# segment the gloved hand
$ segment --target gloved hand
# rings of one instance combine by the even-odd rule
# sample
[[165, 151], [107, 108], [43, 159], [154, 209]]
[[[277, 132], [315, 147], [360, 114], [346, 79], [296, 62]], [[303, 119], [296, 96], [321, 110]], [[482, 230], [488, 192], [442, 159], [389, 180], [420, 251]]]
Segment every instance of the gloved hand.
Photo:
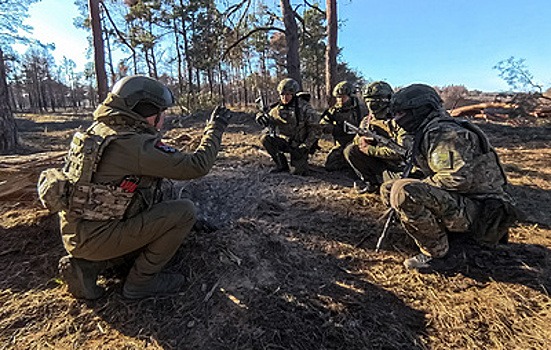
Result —
[[257, 124], [258, 124], [264, 127], [268, 127], [270, 122], [268, 117], [265, 113], [259, 112], [256, 116], [255, 120]]
[[207, 121], [207, 123], [219, 123], [225, 125], [223, 126], [227, 126], [230, 120], [233, 115], [231, 111], [225, 107], [223, 106], [217, 106], [213, 111]]

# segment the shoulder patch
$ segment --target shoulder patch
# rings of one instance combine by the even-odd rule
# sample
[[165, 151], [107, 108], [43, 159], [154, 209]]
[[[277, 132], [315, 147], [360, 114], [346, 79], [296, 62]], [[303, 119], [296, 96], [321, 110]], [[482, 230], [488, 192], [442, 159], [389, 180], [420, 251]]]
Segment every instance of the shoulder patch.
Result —
[[160, 141], [158, 141], [155, 145], [155, 147], [165, 153], [175, 153], [177, 150], [174, 148], [168, 145], [167, 145]]

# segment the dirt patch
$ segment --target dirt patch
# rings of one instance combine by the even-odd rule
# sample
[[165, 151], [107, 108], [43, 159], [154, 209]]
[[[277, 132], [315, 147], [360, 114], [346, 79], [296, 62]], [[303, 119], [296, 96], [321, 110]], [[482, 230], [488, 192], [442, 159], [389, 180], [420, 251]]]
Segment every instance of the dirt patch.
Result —
[[[100, 349], [349, 349], [550, 348], [550, 260], [551, 164], [551, 133], [544, 127], [517, 127], [504, 124], [480, 124], [496, 145], [511, 181], [511, 189], [527, 216], [525, 222], [511, 230], [511, 243], [492, 249], [475, 245], [463, 236], [452, 237], [452, 251], [435, 273], [406, 272], [401, 261], [416, 249], [399, 227], [393, 227], [381, 253], [372, 251], [383, 224], [379, 219], [384, 209], [376, 195], [356, 196], [351, 190], [352, 180], [345, 175], [325, 172], [321, 166], [331, 144], [327, 139], [321, 143], [324, 150], [313, 157], [313, 175], [306, 177], [267, 173], [272, 163], [257, 141], [261, 130], [244, 114], [224, 137], [224, 148], [212, 172], [200, 180], [172, 183], [173, 192], [192, 198], [203, 216], [219, 228], [216, 232], [193, 232], [167, 268], [187, 275], [189, 287], [179, 295], [133, 302], [120, 297], [121, 279], [114, 273], [104, 278], [108, 296], [93, 302], [73, 300], [57, 276], [57, 260], [64, 254], [55, 218], [40, 209], [35, 198], [1, 203], [0, 256], [0, 343], [7, 349], [69, 348]], [[80, 118], [70, 117], [52, 124], [52, 120], [29, 117], [18, 120], [23, 140], [31, 150], [58, 150], [66, 146]], [[197, 144], [204, 120], [188, 118], [166, 134], [168, 143], [191, 150]], [[360, 248], [354, 247], [365, 235], [368, 239]]]

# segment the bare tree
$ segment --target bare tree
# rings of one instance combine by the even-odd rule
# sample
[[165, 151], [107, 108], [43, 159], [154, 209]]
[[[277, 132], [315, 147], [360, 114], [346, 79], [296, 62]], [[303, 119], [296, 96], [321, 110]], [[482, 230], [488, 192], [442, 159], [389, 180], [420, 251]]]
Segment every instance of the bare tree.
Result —
[[285, 36], [288, 50], [287, 53], [287, 68], [288, 76], [296, 80], [302, 86], [302, 81], [300, 68], [298, 27], [295, 18], [295, 13], [290, 4], [290, 0], [281, 0], [280, 3], [285, 29]]
[[104, 100], [107, 95], [108, 90], [107, 77], [105, 67], [105, 56], [103, 40], [103, 36], [100, 16], [99, 3], [102, 0], [89, 0], [89, 8], [92, 31], [94, 50], [94, 60], [98, 91], [98, 97], [100, 101]]
[[17, 131], [15, 123], [9, 103], [9, 96], [7, 84], [3, 51], [0, 46], [0, 154], [11, 152], [17, 145]]
[[337, 11], [336, 0], [326, 0], [327, 33], [326, 62], [326, 91], [327, 101], [331, 103], [332, 97], [332, 90], [336, 82], [337, 58], [337, 34], [338, 30], [337, 21]]

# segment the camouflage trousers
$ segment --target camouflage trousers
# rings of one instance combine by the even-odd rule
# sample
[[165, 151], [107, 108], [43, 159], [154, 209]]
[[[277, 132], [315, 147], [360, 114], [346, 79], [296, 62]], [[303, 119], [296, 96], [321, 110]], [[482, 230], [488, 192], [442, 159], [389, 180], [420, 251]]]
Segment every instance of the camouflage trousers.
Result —
[[143, 283], [162, 270], [175, 253], [192, 228], [196, 220], [195, 208], [192, 202], [185, 199], [160, 202], [154, 205], [149, 209], [125, 220], [95, 221], [80, 221], [73, 230], [70, 228], [62, 229], [64, 245], [67, 251], [74, 257], [95, 261], [103, 261], [115, 259], [137, 251], [139, 252], [129, 273], [127, 279], [133, 283]]
[[291, 147], [290, 143], [286, 140], [280, 137], [267, 135], [263, 135], [261, 138], [261, 143], [277, 165], [280, 161], [280, 157], [285, 157], [284, 153], [290, 153], [290, 163], [292, 172], [303, 173], [308, 171], [308, 153], [299, 151], [298, 148]]
[[361, 151], [357, 145], [350, 143], [344, 150], [343, 154], [346, 160], [360, 179], [373, 185], [379, 185], [388, 180], [399, 178], [403, 168], [400, 161], [389, 160], [367, 155]]
[[350, 169], [350, 166], [344, 156], [344, 152], [345, 146], [343, 145], [337, 145], [331, 149], [328, 154], [325, 162], [324, 166], [327, 171], [336, 171]]
[[433, 257], [443, 257], [447, 253], [449, 248], [447, 232], [468, 232], [473, 224], [477, 214], [478, 206], [474, 201], [464, 196], [435, 187], [415, 179], [399, 179], [386, 182], [380, 188], [382, 202], [395, 210], [405, 230], [414, 240], [423, 254]]

